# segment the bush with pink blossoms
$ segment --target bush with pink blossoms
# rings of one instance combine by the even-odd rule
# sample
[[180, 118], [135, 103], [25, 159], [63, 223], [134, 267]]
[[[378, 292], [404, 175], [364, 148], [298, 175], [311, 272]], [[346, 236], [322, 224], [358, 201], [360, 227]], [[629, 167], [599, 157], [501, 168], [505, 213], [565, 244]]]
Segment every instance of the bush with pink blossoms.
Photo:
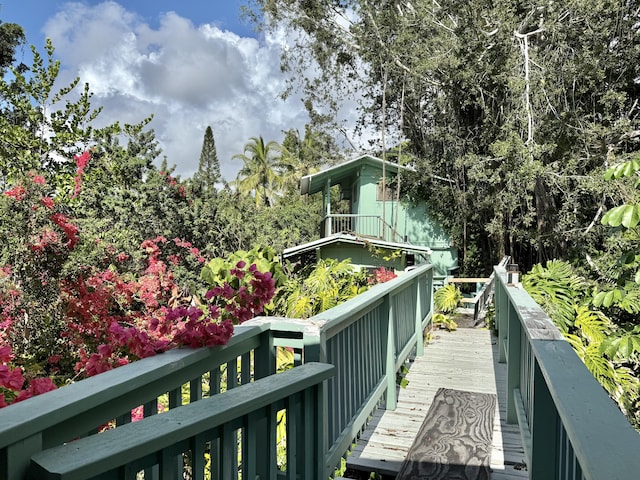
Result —
[[[276, 292], [272, 274], [242, 261], [234, 262], [224, 282], [202, 283], [201, 289], [178, 284], [176, 272], [192, 271], [207, 261], [191, 243], [178, 238], [169, 240], [161, 236], [143, 241], [139, 252], [121, 252], [99, 240], [84, 238], [66, 207], [60, 204], [43, 176], [31, 174], [0, 196], [0, 232], [6, 243], [0, 258], [0, 407], [43, 393], [74, 379], [91, 376], [171, 348], [222, 345], [228, 342], [235, 325], [262, 313]], [[69, 269], [70, 255], [79, 245], [86, 250], [104, 251], [106, 258], [100, 265], [79, 265]], [[77, 170], [74, 197], [80, 194], [83, 173], [90, 156], [84, 155], [76, 158]]]

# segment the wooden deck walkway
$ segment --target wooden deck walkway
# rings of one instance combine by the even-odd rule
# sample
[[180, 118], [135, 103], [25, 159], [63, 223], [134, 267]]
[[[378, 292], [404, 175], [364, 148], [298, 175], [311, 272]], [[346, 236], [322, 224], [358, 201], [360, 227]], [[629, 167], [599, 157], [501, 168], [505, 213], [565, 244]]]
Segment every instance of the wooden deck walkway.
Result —
[[528, 479], [528, 474], [524, 467], [524, 453], [517, 427], [506, 424], [506, 399], [505, 395], [506, 365], [497, 362], [497, 339], [488, 330], [467, 328], [461, 328], [453, 332], [433, 331], [434, 338], [425, 349], [425, 356], [414, 359], [406, 377], [409, 382], [408, 387], [399, 390], [397, 410], [393, 411], [380, 410], [375, 413], [372, 421], [352, 453], [347, 459], [347, 467], [354, 470], [374, 472], [384, 475], [395, 476], [398, 472], [435, 396], [436, 392], [440, 387], [486, 393], [497, 393], [498, 403], [495, 417], [491, 461], [491, 480], [517, 480]]

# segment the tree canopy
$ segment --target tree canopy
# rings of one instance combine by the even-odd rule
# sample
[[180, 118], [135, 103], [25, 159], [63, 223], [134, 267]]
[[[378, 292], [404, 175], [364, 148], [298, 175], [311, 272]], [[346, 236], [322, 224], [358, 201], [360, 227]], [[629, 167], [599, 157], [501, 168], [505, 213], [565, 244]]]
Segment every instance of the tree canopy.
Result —
[[[309, 108], [323, 111], [338, 104], [346, 90], [362, 92], [361, 122], [394, 135], [397, 142], [406, 140], [404, 152], [411, 155], [419, 173], [409, 182], [412, 196], [427, 200], [460, 248], [465, 271], [484, 270], [503, 254], [512, 254], [527, 264], [561, 256], [582, 255], [603, 249], [606, 231], [598, 226], [597, 217], [625, 193], [601, 181], [601, 173], [614, 157], [638, 150], [638, 72], [637, 7], [633, 1], [622, 4], [595, 0], [548, 2], [485, 1], [456, 2], [347, 0], [311, 1], [259, 0], [255, 2], [267, 21], [263, 28], [286, 28], [300, 39], [284, 58], [284, 65], [302, 85]], [[315, 68], [319, 75], [308, 76]]]

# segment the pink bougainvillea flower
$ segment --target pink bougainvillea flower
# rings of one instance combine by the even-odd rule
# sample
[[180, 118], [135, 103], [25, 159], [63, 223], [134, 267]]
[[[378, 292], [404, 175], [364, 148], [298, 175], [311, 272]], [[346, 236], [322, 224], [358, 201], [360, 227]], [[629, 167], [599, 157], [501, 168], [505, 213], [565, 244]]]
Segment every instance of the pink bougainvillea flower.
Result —
[[32, 177], [32, 181], [37, 184], [44, 185], [46, 184], [46, 181], [44, 177], [40, 175], [35, 175], [35, 173]]
[[11, 360], [13, 355], [12, 354], [11, 347], [7, 346], [4, 346], [0, 347], [0, 362], [6, 363], [10, 361]]

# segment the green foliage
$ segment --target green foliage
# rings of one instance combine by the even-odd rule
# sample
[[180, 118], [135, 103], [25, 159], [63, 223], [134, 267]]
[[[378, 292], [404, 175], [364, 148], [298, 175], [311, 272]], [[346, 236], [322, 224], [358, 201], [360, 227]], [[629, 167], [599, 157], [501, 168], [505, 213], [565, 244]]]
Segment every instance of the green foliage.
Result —
[[402, 364], [400, 368], [396, 373], [396, 384], [402, 388], [406, 388], [409, 384], [409, 380], [406, 379], [406, 375], [410, 372], [409, 371], [408, 367], [404, 364]]
[[[4, 74], [4, 70], [12, 64], [15, 60], [15, 51], [17, 47], [23, 44], [26, 40], [24, 29], [19, 25], [12, 23], [4, 23], [0, 20], [0, 74]], [[19, 66], [18, 69], [22, 69]]]
[[411, 196], [431, 203], [432, 211], [461, 250], [462, 271], [485, 271], [505, 254], [514, 255], [525, 268], [536, 262], [557, 258], [568, 259], [603, 250], [607, 231], [597, 224], [599, 208], [614, 204], [622, 194], [604, 181], [599, 173], [609, 153], [639, 151], [636, 80], [640, 51], [637, 47], [635, 5], [591, 0], [537, 4], [475, 0], [463, 3], [447, 0], [435, 2], [416, 1], [387, 4], [365, 0], [323, 1], [257, 0], [253, 17], [266, 29], [283, 29], [304, 38], [283, 54], [283, 69], [291, 73], [292, 87], [300, 87], [314, 122], [340, 132], [337, 113], [346, 99], [365, 97], [360, 106], [361, 124], [388, 132], [413, 159], [419, 174], [407, 179]]
[[454, 283], [449, 283], [437, 289], [434, 294], [434, 305], [437, 311], [447, 314], [449, 313], [453, 313], [460, 303], [463, 297], [463, 296], [459, 288]]
[[451, 315], [447, 315], [443, 313], [436, 313], [433, 315], [432, 322], [433, 326], [437, 327], [442, 328], [448, 331], [454, 331], [459, 327]]
[[622, 328], [614, 332], [602, 340], [601, 345], [601, 352], [614, 361], [625, 362], [631, 359], [637, 360], [640, 353], [640, 325], [636, 325], [629, 330]]
[[331, 308], [367, 290], [368, 286], [368, 281], [365, 273], [355, 272], [349, 258], [340, 262], [334, 259], [321, 259], [315, 266], [306, 268], [299, 274], [299, 278], [290, 279], [285, 284], [277, 306], [280, 313], [284, 316], [295, 318], [308, 318]]
[[201, 272], [201, 278], [209, 287], [222, 286], [227, 283], [236, 289], [240, 287], [240, 281], [233, 273], [239, 263], [247, 266], [256, 265], [256, 270], [264, 273], [269, 272], [274, 280], [276, 291], [276, 295], [269, 304], [265, 305], [265, 312], [268, 314], [272, 312], [278, 297], [277, 291], [285, 285], [286, 281], [286, 277], [281, 264], [273, 248], [257, 246], [248, 251], [239, 250], [226, 258], [217, 257], [211, 260], [204, 266]]
[[586, 280], [576, 274], [572, 266], [568, 262], [552, 260], [547, 262], [545, 268], [540, 264], [535, 265], [527, 275], [523, 276], [522, 282], [524, 287], [531, 296], [547, 313], [562, 332], [567, 334], [574, 325], [576, 314], [576, 310], [584, 300], [588, 289], [588, 284]]
[[549, 315], [593, 375], [618, 403], [629, 419], [636, 426], [640, 426], [638, 415], [639, 381], [632, 367], [637, 365], [637, 353], [640, 346], [639, 330], [622, 331], [602, 312], [591, 307], [614, 298], [615, 294], [602, 296], [596, 295], [598, 302], [592, 301], [592, 294], [587, 281], [578, 275], [567, 262], [549, 261], [546, 267], [535, 265], [531, 272], [523, 277], [523, 285], [527, 291]]
[[276, 194], [281, 190], [282, 182], [280, 175], [281, 146], [276, 142], [272, 141], [266, 143], [262, 137], [251, 137], [250, 142], [245, 145], [243, 154], [237, 154], [232, 158], [242, 160], [243, 164], [238, 174], [235, 184], [241, 194], [254, 193], [256, 206], [274, 206]]
[[220, 166], [215, 145], [215, 141], [212, 129], [209, 125], [205, 131], [198, 169], [194, 175], [192, 181], [192, 193], [196, 194], [211, 195], [216, 189], [216, 183], [220, 182], [221, 178]]
[[[4, 139], [0, 144], [0, 186], [5, 186], [10, 182], [31, 171], [45, 171], [52, 175], [72, 175], [75, 168], [73, 161], [60, 161], [60, 157], [70, 159], [91, 145], [103, 130], [94, 130], [91, 124], [100, 113], [100, 109], [92, 109], [90, 101], [92, 95], [87, 84], [81, 92], [74, 92], [79, 83], [78, 78], [56, 92], [54, 90], [61, 66], [59, 61], [54, 60], [54, 47], [48, 39], [45, 47], [46, 61], [33, 46], [32, 51], [34, 59], [28, 73], [14, 68], [11, 79], [3, 78], [0, 82], [0, 96], [3, 100], [0, 118], [0, 136]], [[74, 93], [78, 98], [73, 102], [68, 99]]]
[[257, 246], [248, 251], [240, 250], [225, 258], [214, 258], [207, 263], [202, 270], [201, 275], [202, 279], [210, 286], [220, 286], [227, 282], [231, 282], [235, 277], [230, 272], [239, 262], [243, 262], [247, 265], [255, 264], [257, 270], [264, 273], [270, 272], [276, 283], [276, 287], [282, 286], [286, 280], [286, 277], [275, 251], [272, 247]]

